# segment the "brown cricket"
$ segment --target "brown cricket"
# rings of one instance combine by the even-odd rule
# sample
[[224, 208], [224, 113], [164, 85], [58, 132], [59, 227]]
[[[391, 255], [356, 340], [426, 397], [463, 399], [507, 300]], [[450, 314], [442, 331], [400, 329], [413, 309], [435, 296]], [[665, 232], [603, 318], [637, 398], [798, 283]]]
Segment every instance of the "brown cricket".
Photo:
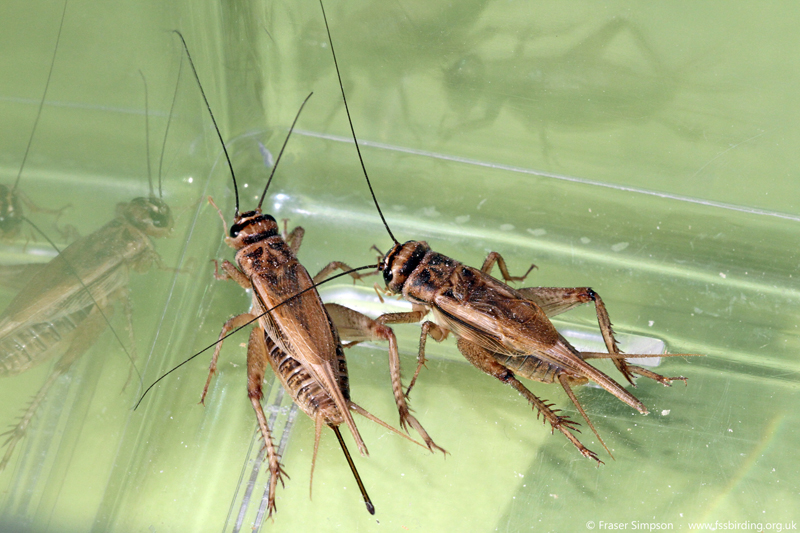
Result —
[[146, 272], [153, 263], [162, 264], [151, 238], [166, 237], [172, 232], [173, 223], [170, 208], [153, 191], [152, 177], [148, 175], [150, 184], [150, 195], [117, 205], [115, 218], [101, 228], [69, 245], [47, 264], [17, 265], [6, 270], [9, 285], [21, 287], [18, 294], [0, 316], [0, 376], [14, 376], [53, 358], [58, 358], [52, 371], [16, 425], [7, 432], [6, 451], [0, 463], [0, 471], [8, 464], [15, 447], [24, 436], [33, 417], [53, 384], [84, 353], [91, 347], [109, 324], [109, 318], [118, 302], [122, 303], [126, 315], [131, 349], [128, 357], [135, 361], [135, 348], [128, 288], [130, 271]]
[[[67, 4], [65, 0], [49, 69], [43, 93], [38, 106], [37, 112], [14, 184], [10, 188], [0, 183], [0, 241], [10, 241], [18, 235], [25, 219], [23, 203], [30, 211], [58, 215], [67, 207], [55, 210], [46, 209], [35, 205], [19, 188], [20, 181], [23, 173], [46, 98], [50, 83], [66, 14]], [[69, 227], [64, 231], [68, 236], [73, 234], [73, 228]]]
[[[296, 258], [305, 230], [297, 226], [289, 235], [280, 231], [275, 218], [262, 212], [261, 206], [289, 137], [284, 142], [256, 210], [240, 213], [238, 191], [233, 167], [183, 36], [176, 31], [182, 42], [229, 165], [236, 199], [236, 210], [226, 243], [236, 250], [236, 266], [225, 259], [215, 274], [217, 280], [232, 279], [243, 288], [252, 290], [251, 311], [235, 316], [224, 324], [211, 361], [208, 378], [200, 400], [204, 402], [212, 378], [216, 370], [223, 339], [233, 330], [256, 321], [247, 348], [248, 392], [266, 449], [270, 475], [268, 503], [269, 515], [276, 509], [275, 494], [278, 480], [283, 485], [284, 471], [273, 443], [269, 426], [261, 404], [263, 378], [269, 365], [294, 401], [316, 424], [312, 474], [323, 424], [329, 426], [335, 433], [359, 487], [368, 511], [373, 515], [375, 510], [340, 434], [339, 425], [346, 425], [363, 456], [369, 453], [350, 413], [355, 411], [406, 438], [410, 438], [368, 413], [350, 399], [347, 367], [342, 345], [331, 314], [352, 318], [359, 313], [334, 305], [324, 306], [314, 285], [337, 269], [350, 270], [344, 263], [331, 262], [313, 279]], [[398, 405], [402, 422], [416, 428], [431, 451], [436, 446], [416, 419], [410, 414], [401, 390], [397, 367], [397, 388], [401, 391]], [[391, 341], [395, 338], [391, 329], [366, 318], [364, 335], [378, 336]], [[290, 129], [290, 135], [302, 109], [302, 105]], [[350, 271], [355, 280], [361, 277], [354, 271]]]
[[[453, 332], [459, 350], [469, 362], [482, 371], [511, 386], [523, 395], [553, 429], [561, 432], [585, 456], [602, 463], [595, 453], [584, 446], [574, 434], [577, 424], [531, 392], [517, 379], [516, 374], [543, 383], [559, 383], [607, 452], [611, 454], [586, 414], [573, 391], [571, 386], [594, 382], [642, 414], [649, 412], [642, 403], [612, 378], [585, 361], [594, 358], [611, 358], [617, 368], [631, 385], [636, 374], [669, 386], [674, 379], [686, 382], [686, 377], [667, 377], [627, 362], [626, 357], [659, 357], [664, 354], [623, 354], [618, 347], [607, 311], [601, 297], [588, 287], [577, 288], [530, 287], [517, 290], [490, 275], [495, 263], [499, 266], [504, 281], [522, 281], [535, 266], [530, 267], [524, 276], [511, 276], [501, 255], [492, 251], [478, 270], [432, 250], [425, 241], [409, 241], [402, 244], [394, 237], [385, 219], [371, 185], [355, 134], [324, 9], [320, 1], [344, 103], [359, 159], [376, 208], [394, 245], [380, 260], [379, 270], [383, 275], [386, 293], [400, 295], [412, 304], [412, 312], [383, 314], [376, 320], [382, 324], [417, 323], [432, 311], [435, 321], [422, 322], [417, 370], [407, 391], [408, 395], [425, 360], [425, 345], [428, 335], [439, 343]], [[579, 352], [554, 327], [549, 318], [586, 303], [593, 303], [608, 353]], [[696, 354], [669, 354], [675, 356], [688, 356]]]

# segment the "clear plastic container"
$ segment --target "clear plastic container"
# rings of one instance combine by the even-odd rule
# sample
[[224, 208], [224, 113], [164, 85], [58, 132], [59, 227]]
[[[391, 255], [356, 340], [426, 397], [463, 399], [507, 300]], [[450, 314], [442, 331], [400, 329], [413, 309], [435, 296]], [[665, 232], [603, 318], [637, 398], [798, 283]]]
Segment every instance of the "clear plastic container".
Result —
[[[290, 479], [278, 491], [278, 513], [263, 526], [280, 530], [577, 531], [625, 523], [630, 531], [652, 523], [685, 531], [697, 523], [788, 524], [798, 519], [796, 442], [798, 283], [798, 187], [797, 11], [792, 4], [533, 4], [522, 2], [395, 3], [350, 1], [326, 5], [355, 127], [378, 199], [398, 240], [425, 239], [435, 250], [477, 267], [491, 250], [501, 252], [515, 274], [536, 263], [526, 285], [591, 287], [602, 295], [624, 349], [697, 353], [705, 357], [661, 359], [658, 372], [690, 378], [668, 389], [640, 378], [635, 394], [652, 413], [643, 417], [600, 388], [582, 387], [576, 394], [614, 455], [613, 461], [584, 426], [579, 438], [607, 463], [599, 467], [541, 424], [523, 398], [463, 360], [452, 340], [428, 343], [429, 359], [409, 400], [418, 418], [449, 456], [432, 455], [366, 420], [356, 420], [371, 455], [354, 459], [378, 512], [368, 515], [334, 437], [323, 431], [310, 500], [308, 488], [315, 425], [285, 397], [276, 408], [276, 441], [293, 420], [282, 458]], [[353, 147], [318, 3], [122, 3], [106, 6], [70, 1], [50, 89], [20, 187], [37, 206], [54, 209], [70, 204], [56, 223], [46, 212], [29, 214], [61, 247], [68, 242], [54, 227], [70, 224], [87, 237], [112, 218], [115, 204], [148, 194], [144, 91], [139, 70], [147, 78], [151, 173], [157, 177], [164, 129], [171, 122], [162, 164], [163, 194], [176, 219], [173, 236], [153, 242], [164, 265], [129, 277], [137, 372], [126, 388], [131, 350], [121, 298], [108, 331], [55, 385], [0, 479], [0, 529], [14, 531], [232, 531], [253, 528], [266, 481], [265, 466], [248, 490], [259, 446], [246, 390], [245, 333], [227, 340], [204, 407], [198, 405], [212, 353], [206, 352], [163, 379], [133, 412], [144, 386], [215, 340], [225, 319], [249, 309], [249, 296], [234, 283], [214, 281], [212, 259], [232, 258], [219, 217], [205, 199], [211, 194], [230, 222], [234, 205], [230, 179], [204, 105], [172, 29], [182, 30], [232, 156], [244, 210], [254, 206], [268, 173], [260, 145], [276, 155], [302, 99], [314, 90], [277, 172], [264, 210], [307, 229], [299, 258], [312, 274], [332, 259], [365, 266], [391, 244], [369, 196]], [[63, 4], [11, 2], [2, 7], [0, 82], [2, 183], [15, 179], [41, 95]], [[361, 345], [347, 351], [353, 401], [396, 426], [384, 345]], [[53, 362], [0, 381], [0, 424], [11, 424], [48, 376]], [[377, 314], [381, 308], [369, 282], [333, 281], [323, 296]], [[29, 231], [1, 248], [3, 265], [48, 260], [55, 252]], [[600, 339], [592, 308], [563, 314], [555, 324], [578, 344]], [[415, 367], [419, 327], [396, 326], [406, 380]], [[530, 382], [530, 390], [579, 418], [560, 388]], [[622, 382], [609, 363], [597, 365]], [[278, 389], [265, 384], [270, 405]], [[4, 303], [16, 293], [0, 287]]]

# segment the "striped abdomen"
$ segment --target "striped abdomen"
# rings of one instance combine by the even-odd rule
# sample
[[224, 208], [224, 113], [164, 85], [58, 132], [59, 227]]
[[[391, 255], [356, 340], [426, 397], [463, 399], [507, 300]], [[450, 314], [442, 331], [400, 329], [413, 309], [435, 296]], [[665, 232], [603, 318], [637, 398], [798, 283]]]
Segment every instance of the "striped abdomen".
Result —
[[35, 323], [26, 327], [21, 327], [12, 333], [0, 339], [0, 376], [14, 376], [35, 366], [53, 356], [53, 350], [66, 350], [70, 344], [64, 340], [70, 338], [76, 329], [94, 309], [95, 305], [90, 305], [80, 310], [50, 321]]
[[[317, 413], [322, 413], [325, 424], [337, 426], [344, 423], [344, 418], [330, 395], [299, 361], [279, 348], [269, 337], [265, 335], [270, 364], [286, 390], [302, 410], [312, 419], [316, 419]], [[337, 363], [336, 374], [339, 387], [345, 400], [350, 401], [348, 376], [346, 362], [342, 347], [337, 346]]]
[[585, 376], [581, 377], [572, 376], [564, 368], [546, 361], [535, 356], [504, 356], [493, 354], [493, 357], [500, 363], [519, 376], [536, 381], [544, 383], [555, 383], [560, 375], [567, 374], [570, 383], [577, 384], [581, 384], [589, 381]]

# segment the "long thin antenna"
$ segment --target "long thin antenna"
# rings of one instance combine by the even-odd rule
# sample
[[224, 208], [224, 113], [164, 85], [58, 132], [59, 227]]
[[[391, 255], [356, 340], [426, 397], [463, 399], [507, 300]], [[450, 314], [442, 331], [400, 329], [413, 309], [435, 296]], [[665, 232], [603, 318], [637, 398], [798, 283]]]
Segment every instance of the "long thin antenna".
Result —
[[132, 409], [136, 410], [150, 390], [159, 382], [167, 376], [206, 351], [212, 348], [229, 337], [237, 333], [271, 312], [275, 309], [291, 301], [305, 293], [314, 289], [327, 282], [361, 270], [372, 269], [378, 268], [378, 264], [373, 264], [349, 270], [330, 277], [317, 284], [313, 284], [267, 310], [252, 319], [243, 325], [231, 331], [224, 336], [177, 365], [162, 375], [147, 388]]
[[147, 82], [145, 76], [141, 70], [138, 70], [143, 83], [144, 89], [145, 113], [145, 125], [146, 153], [147, 169], [150, 197], [154, 197], [154, 192], [152, 180], [152, 173], [150, 157], [150, 143], [149, 120], [149, 111], [148, 88]]
[[338, 426], [330, 425], [328, 426], [334, 431], [350, 468], [354, 476], [365, 503], [368, 511], [371, 515], [375, 515], [375, 509], [366, 491], [366, 489], [360, 477], [350, 454], [346, 446], [339, 429]]
[[234, 187], [236, 206], [235, 216], [239, 214], [239, 201], [238, 188], [233, 167], [226, 147], [222, 136], [215, 119], [209, 103], [202, 86], [192, 58], [185, 40], [182, 34], [179, 30], [173, 30], [180, 38], [195, 77], [202, 96], [213, 123], [215, 129], [223, 149], [224, 154], [231, 173]]
[[179, 70], [172, 102], [170, 109], [168, 121], [165, 130], [159, 162], [158, 176], [159, 178], [159, 198], [162, 198], [162, 172], [164, 156], [169, 129], [170, 129], [171, 119], [173, 115], [175, 105], [177, 100], [178, 92], [183, 65], [183, 55], [181, 55], [181, 61], [179, 65]]
[[374, 202], [383, 223], [389, 235], [396, 244], [400, 243], [393, 234], [381, 210], [372, 186], [362, 157], [352, 121], [351, 116], [347, 102], [342, 80], [327, 19], [322, 0], [320, 0], [320, 3], [333, 58], [346, 112], [361, 166]]
[[20, 181], [23, 170], [27, 160], [34, 136], [38, 124], [49, 87], [58, 49], [64, 21], [67, 8], [68, 0], [65, 0], [60, 23], [55, 46], [48, 74], [44, 91], [38, 107], [37, 114], [31, 132], [17, 176], [11, 191], [13, 193], [16, 189]]
[[267, 183], [265, 187], [258, 205], [258, 209], [260, 210], [268, 189], [270, 185], [281, 157], [287, 145], [294, 128], [305, 105], [313, 94], [312, 91], [305, 99], [301, 105], [296, 115], [279, 153], [277, 158], [273, 166]]

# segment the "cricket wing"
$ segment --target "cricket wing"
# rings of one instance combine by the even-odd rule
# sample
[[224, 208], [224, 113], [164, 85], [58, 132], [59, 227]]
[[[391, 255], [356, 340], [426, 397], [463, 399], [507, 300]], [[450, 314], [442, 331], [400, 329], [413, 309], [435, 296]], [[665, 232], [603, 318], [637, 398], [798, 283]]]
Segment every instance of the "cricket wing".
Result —
[[641, 403], [611, 378], [583, 360], [578, 352], [558, 332], [540, 307], [503, 283], [470, 267], [463, 267], [452, 274], [452, 288], [441, 292], [434, 299], [434, 312], [456, 335], [499, 355], [517, 357], [534, 356], [557, 366], [576, 377], [588, 378], [638, 410], [645, 409]]
[[254, 297], [254, 307], [258, 307], [258, 314], [276, 307], [260, 319], [268, 336], [283, 350], [300, 362], [314, 379], [321, 384], [339, 409], [362, 453], [366, 453], [366, 448], [353, 420], [338, 377], [338, 362], [337, 349], [341, 349], [339, 338], [316, 290], [311, 289], [293, 298], [289, 298], [313, 286], [313, 281], [305, 268], [298, 261], [293, 261], [283, 267], [267, 274], [262, 272], [251, 278]]
[[103, 306], [108, 297], [127, 284], [127, 262], [151, 248], [149, 240], [138, 231], [116, 221], [112, 221], [101, 229], [73, 243], [38, 271], [19, 292], [0, 317], [0, 340], [21, 326], [57, 320], [94, 304]]

